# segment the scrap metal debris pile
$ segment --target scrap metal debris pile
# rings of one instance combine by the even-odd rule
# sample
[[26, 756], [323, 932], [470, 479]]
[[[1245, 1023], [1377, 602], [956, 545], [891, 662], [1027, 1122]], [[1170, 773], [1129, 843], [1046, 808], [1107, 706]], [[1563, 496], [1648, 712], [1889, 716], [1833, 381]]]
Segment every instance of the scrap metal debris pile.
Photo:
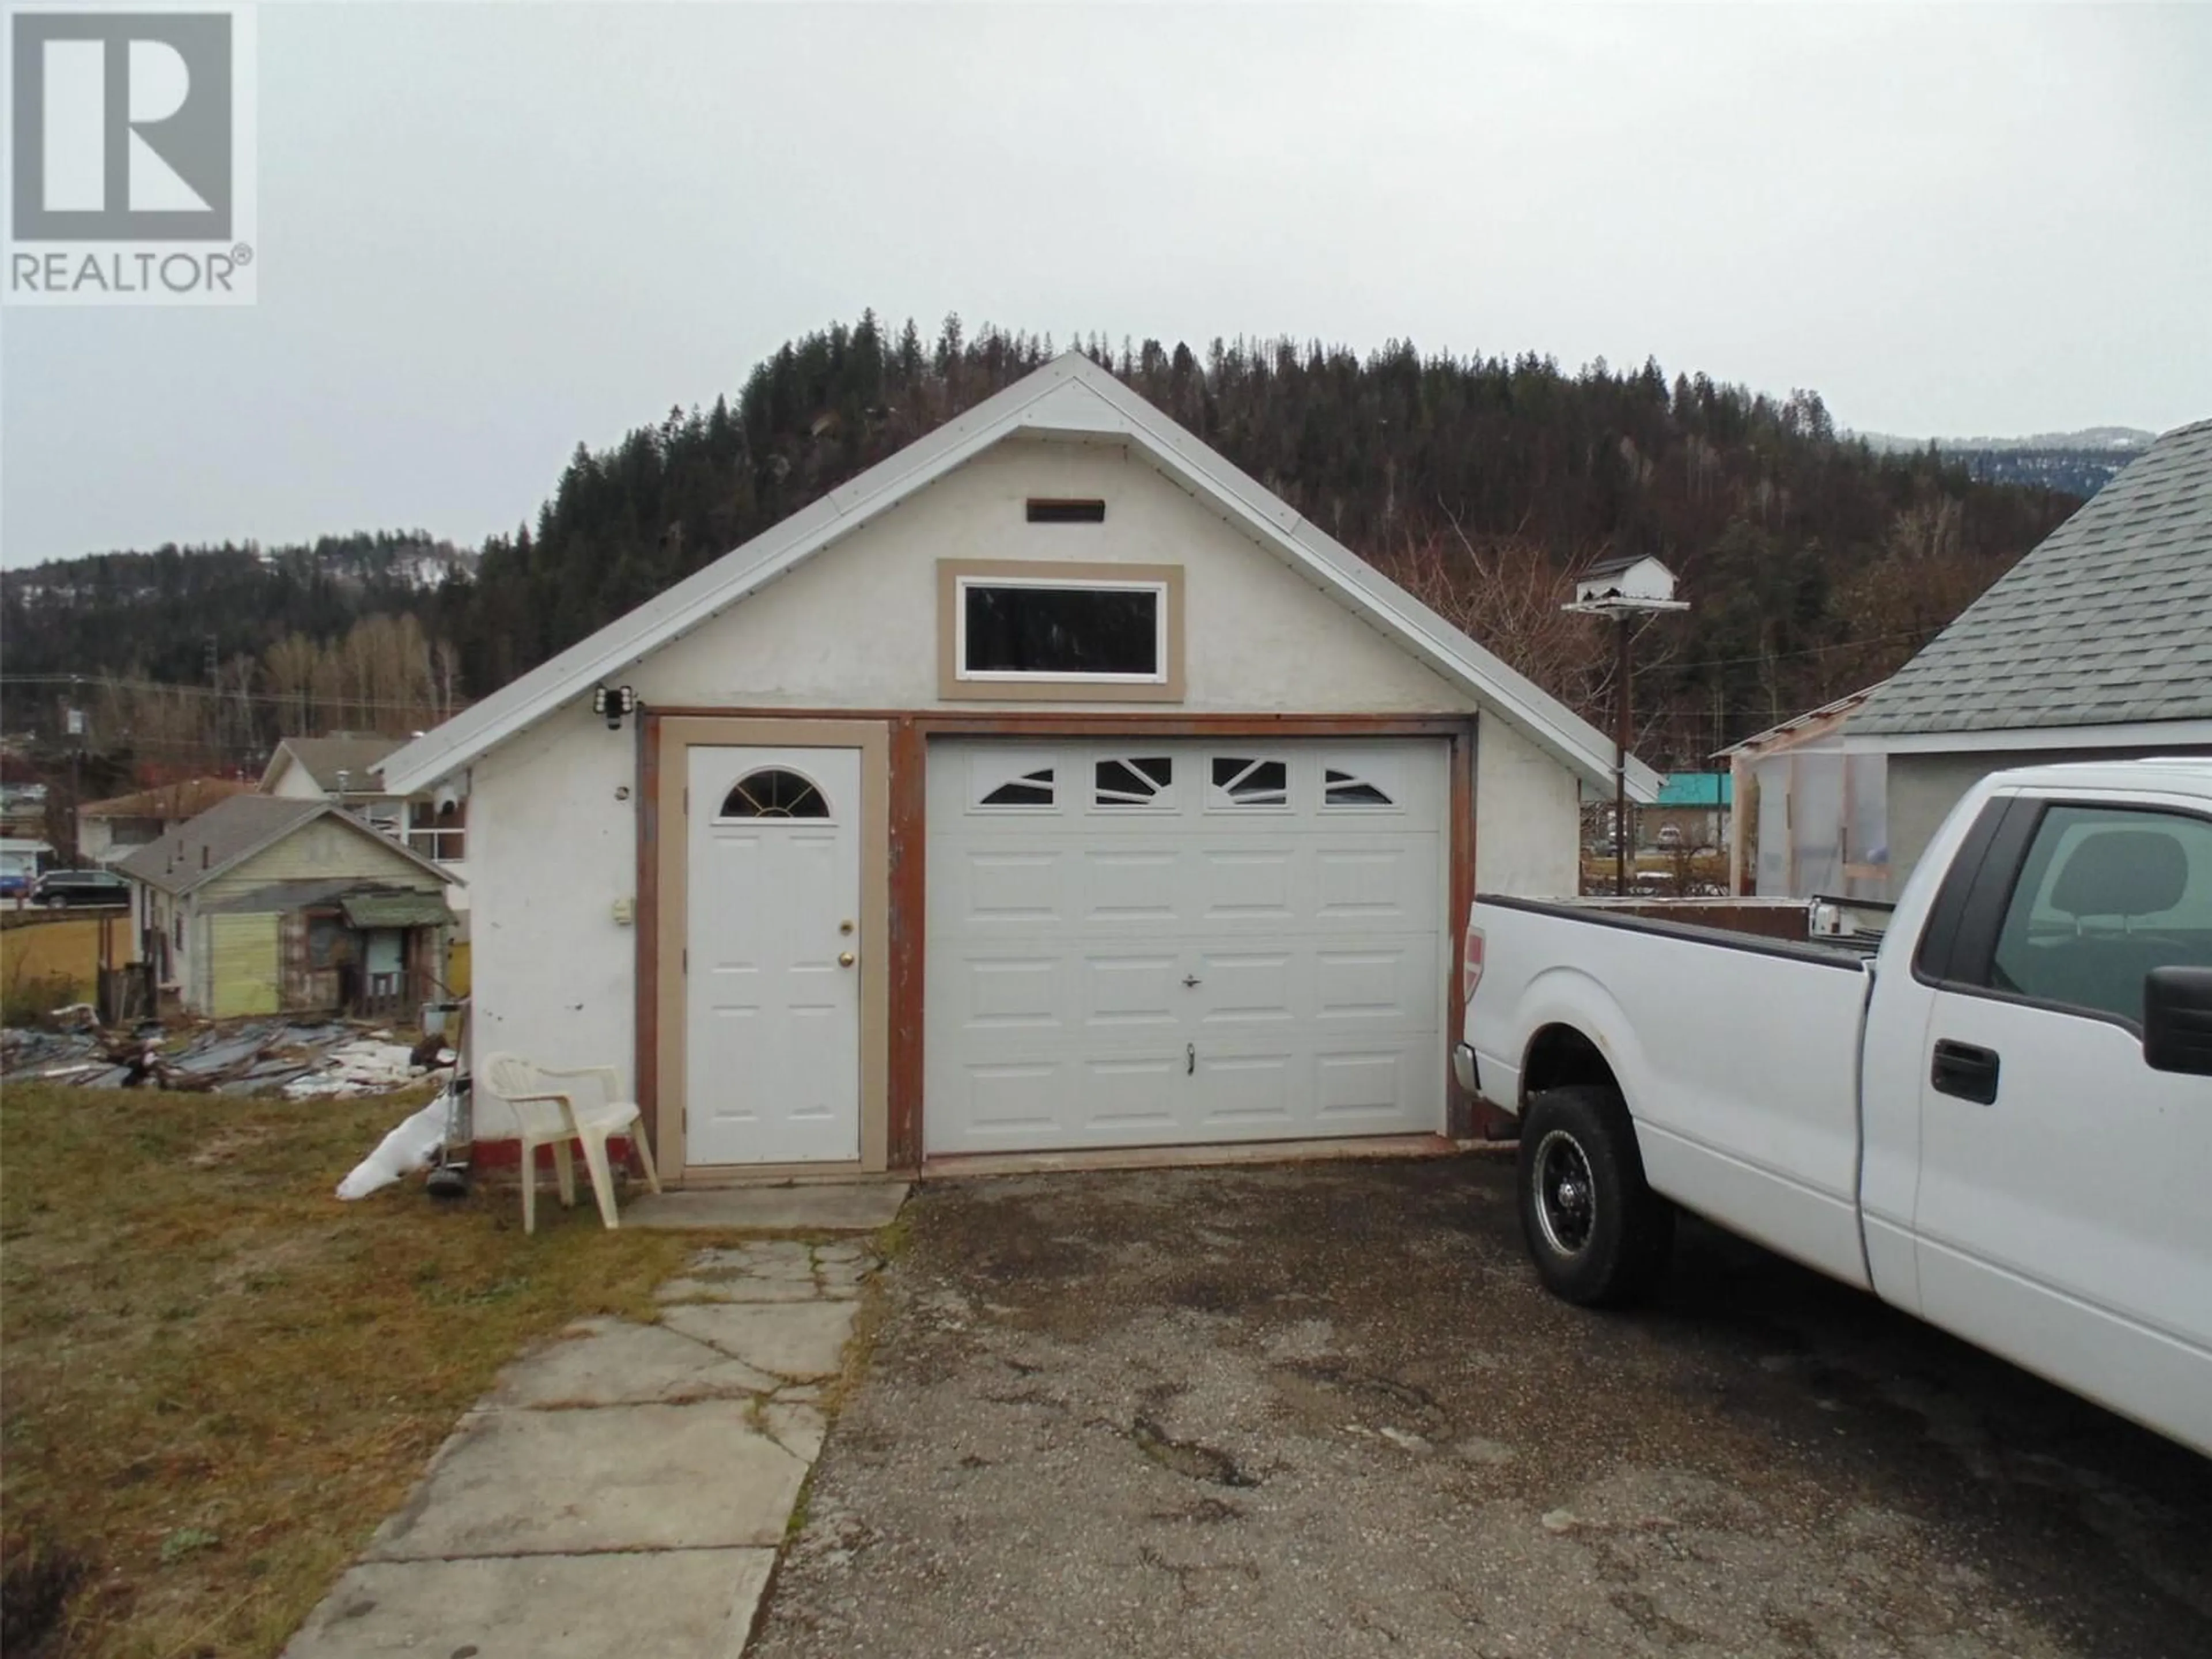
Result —
[[0, 1075], [12, 1081], [34, 1080], [91, 1088], [150, 1087], [171, 1091], [283, 1096], [288, 1098], [351, 1097], [390, 1092], [423, 1078], [426, 1070], [408, 1044], [393, 1041], [391, 1031], [340, 1020], [313, 1024], [272, 1018], [226, 1022], [171, 1032], [151, 1024], [128, 1031], [10, 1030], [0, 1033]]

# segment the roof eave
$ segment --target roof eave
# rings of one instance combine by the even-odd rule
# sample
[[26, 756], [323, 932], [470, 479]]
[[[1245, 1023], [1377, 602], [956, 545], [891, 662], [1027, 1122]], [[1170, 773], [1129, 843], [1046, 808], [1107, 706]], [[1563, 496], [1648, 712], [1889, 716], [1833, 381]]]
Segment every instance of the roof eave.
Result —
[[[386, 758], [381, 769], [387, 791], [410, 795], [443, 780], [548, 715], [579, 687], [605, 680], [745, 598], [777, 576], [990, 447], [1026, 434], [1135, 440], [1263, 543], [1292, 545], [1339, 599], [1389, 619], [1419, 659], [1482, 702], [1587, 779], [1612, 781], [1615, 750], [1593, 726], [1496, 658], [1120, 383], [1077, 354], [1068, 354], [921, 439], [753, 540], [760, 554], [740, 569], [723, 570], [720, 560]], [[1642, 805], [1656, 801], [1661, 775], [1632, 757], [1626, 768], [1629, 793]]]

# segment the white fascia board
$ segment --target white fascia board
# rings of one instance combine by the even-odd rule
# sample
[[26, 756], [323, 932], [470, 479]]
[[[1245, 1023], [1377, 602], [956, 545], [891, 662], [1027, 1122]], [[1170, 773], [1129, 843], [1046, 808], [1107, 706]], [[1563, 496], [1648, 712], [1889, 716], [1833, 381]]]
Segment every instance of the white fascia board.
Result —
[[[1069, 353], [892, 456], [738, 550], [757, 555], [739, 567], [728, 554], [386, 758], [382, 768], [386, 789], [407, 796], [433, 785], [549, 714], [564, 700], [614, 675], [769, 583], [790, 568], [997, 442], [1017, 434], [1132, 439], [1194, 494], [1206, 496], [1257, 540], [1290, 551], [1340, 598], [1382, 620], [1418, 656], [1587, 776], [1612, 778], [1614, 750], [1603, 734], [1504, 664], [1079, 354]], [[1632, 757], [1627, 771], [1631, 795], [1642, 803], [1656, 800], [1660, 775]]]
[[1846, 746], [1864, 752], [1906, 754], [2051, 750], [2132, 748], [2156, 749], [2212, 744], [2212, 719], [2069, 726], [2045, 726], [1948, 732], [1853, 736]]
[[[1120, 404], [1123, 416], [1155, 455], [1207, 490], [1260, 539], [1285, 538], [1336, 596], [1380, 617], [1428, 665], [1495, 708], [1502, 717], [1585, 776], [1610, 784], [1614, 774], [1615, 749], [1604, 734], [1495, 656], [1218, 454], [1192, 440], [1110, 378], [1099, 394]], [[1642, 805], [1655, 803], [1662, 781], [1656, 771], [1632, 757], [1627, 769], [1629, 793]]]
[[[1051, 393], [1073, 373], [1058, 363], [1001, 392], [611, 623], [386, 758], [382, 768], [387, 790], [409, 796], [429, 787], [549, 714], [566, 699], [612, 676], [761, 588], [805, 558], [1017, 429], [1024, 408]], [[756, 555], [741, 565], [732, 563], [740, 551]]]

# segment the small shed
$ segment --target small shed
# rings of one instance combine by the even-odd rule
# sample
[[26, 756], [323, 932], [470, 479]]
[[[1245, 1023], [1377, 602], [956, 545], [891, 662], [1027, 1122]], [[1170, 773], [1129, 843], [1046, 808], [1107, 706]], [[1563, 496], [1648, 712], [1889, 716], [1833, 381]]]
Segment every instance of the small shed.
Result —
[[1802, 898], [1819, 895], [1878, 901], [1889, 897], [1887, 769], [1884, 756], [1851, 741], [1850, 729], [1856, 713], [1881, 690], [1880, 684], [1853, 692], [1746, 739], [1715, 757], [1728, 761], [1735, 806], [1730, 844], [1729, 891], [1741, 895]]
[[118, 866], [131, 883], [143, 959], [153, 964], [157, 982], [189, 1012], [216, 1017], [286, 1012], [337, 1011], [390, 1018], [443, 993], [446, 948], [456, 920], [446, 897], [452, 874], [325, 801], [249, 795], [234, 796]]

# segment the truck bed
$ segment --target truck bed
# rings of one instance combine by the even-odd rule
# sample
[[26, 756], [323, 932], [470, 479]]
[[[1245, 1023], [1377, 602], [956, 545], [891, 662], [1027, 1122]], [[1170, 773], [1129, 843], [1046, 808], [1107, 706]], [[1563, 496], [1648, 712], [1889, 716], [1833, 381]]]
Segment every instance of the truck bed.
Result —
[[1527, 1096], [1579, 1077], [1572, 1055], [1594, 1048], [1611, 1075], [1633, 1080], [1632, 1105], [1646, 1176], [1654, 1190], [1849, 1283], [1868, 1282], [1856, 1213], [1860, 1127], [1857, 1091], [1863, 1022], [1874, 975], [1868, 956], [1839, 942], [1778, 939], [1552, 901], [1478, 896], [1469, 925], [1483, 933], [1480, 989], [1469, 1005], [1468, 1030], [1481, 1094], [1496, 1105], [1518, 1112]]
[[[1833, 966], [1864, 968], [1881, 945], [1879, 935], [1855, 935], [1826, 939], [1792, 939], [1708, 923], [1677, 921], [1636, 909], [1633, 901], [1548, 901], [1479, 894], [1474, 901], [1479, 906], [1554, 915], [1571, 921], [1823, 963]], [[1712, 914], [1726, 902], [1708, 900], [1697, 905], [1701, 913]], [[1792, 908], [1802, 915], [1804, 908], [1801, 902]]]

